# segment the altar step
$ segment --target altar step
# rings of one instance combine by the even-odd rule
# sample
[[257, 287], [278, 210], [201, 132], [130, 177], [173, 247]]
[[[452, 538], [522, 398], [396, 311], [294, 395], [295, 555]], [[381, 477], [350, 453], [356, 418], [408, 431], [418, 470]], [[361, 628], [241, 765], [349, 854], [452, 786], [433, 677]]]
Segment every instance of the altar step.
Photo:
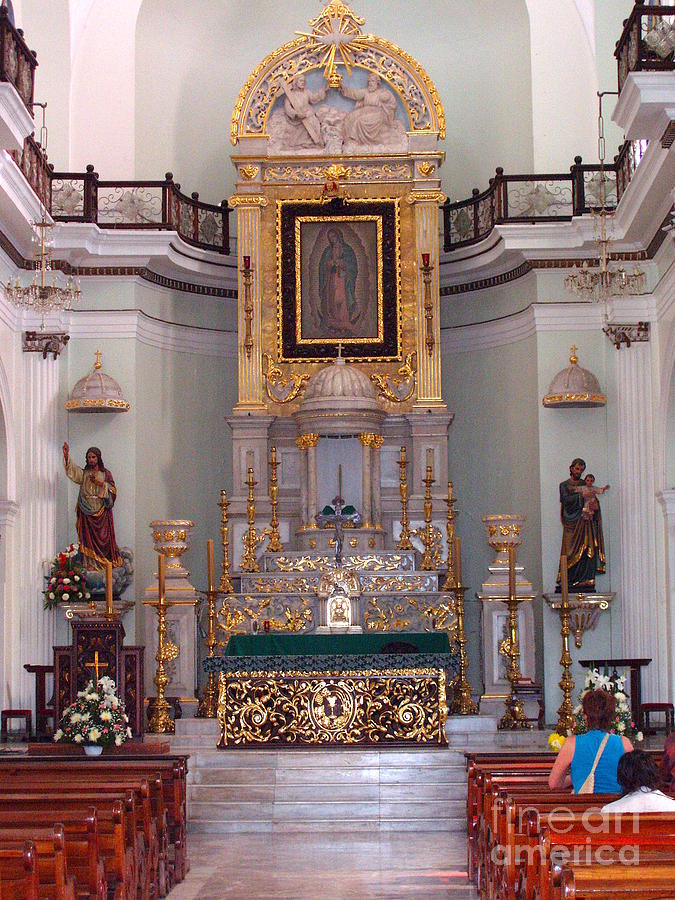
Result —
[[190, 753], [188, 780], [188, 817], [190, 830], [210, 833], [316, 831], [414, 831], [445, 832], [460, 831], [466, 828], [466, 777], [463, 750], [442, 749], [288, 749], [214, 750], [218, 724], [212, 721], [190, 720], [178, 723], [178, 734], [171, 739], [172, 750]]

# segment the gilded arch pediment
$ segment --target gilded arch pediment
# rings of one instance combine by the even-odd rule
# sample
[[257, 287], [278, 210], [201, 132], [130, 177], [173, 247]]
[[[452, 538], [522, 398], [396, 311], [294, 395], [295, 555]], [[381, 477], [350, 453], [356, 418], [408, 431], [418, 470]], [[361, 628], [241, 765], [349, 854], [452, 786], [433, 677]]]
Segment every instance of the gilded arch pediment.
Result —
[[[446, 126], [444, 110], [434, 83], [421, 65], [405, 51], [385, 39], [362, 31], [364, 20], [339, 0], [331, 0], [317, 17], [309, 21], [310, 31], [296, 33], [296, 37], [265, 57], [247, 79], [238, 96], [231, 122], [231, 139], [234, 146], [243, 138], [268, 138], [292, 152], [317, 152], [335, 155], [340, 152], [407, 152], [407, 134], [422, 133], [444, 139]], [[379, 119], [373, 107], [380, 107]]]

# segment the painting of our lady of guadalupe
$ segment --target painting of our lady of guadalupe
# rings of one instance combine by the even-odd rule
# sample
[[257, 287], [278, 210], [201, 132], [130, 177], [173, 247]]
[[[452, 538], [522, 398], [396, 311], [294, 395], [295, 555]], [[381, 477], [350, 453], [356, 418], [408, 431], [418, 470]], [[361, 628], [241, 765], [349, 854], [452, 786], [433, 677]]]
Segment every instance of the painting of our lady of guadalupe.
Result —
[[299, 237], [300, 285], [296, 285], [297, 315], [296, 323], [298, 344], [309, 343], [337, 343], [345, 340], [353, 343], [382, 340], [382, 295], [380, 223], [378, 217], [362, 218], [321, 217], [301, 220]]

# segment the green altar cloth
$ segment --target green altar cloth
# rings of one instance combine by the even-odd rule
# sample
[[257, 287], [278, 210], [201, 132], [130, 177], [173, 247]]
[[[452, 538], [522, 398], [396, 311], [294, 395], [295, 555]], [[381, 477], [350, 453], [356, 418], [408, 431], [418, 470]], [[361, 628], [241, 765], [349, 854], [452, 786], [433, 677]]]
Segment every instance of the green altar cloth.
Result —
[[[225, 652], [225, 656], [310, 656], [339, 655], [362, 656], [380, 653], [386, 645], [407, 644], [414, 646], [416, 653], [429, 654], [451, 654], [447, 632], [417, 633], [395, 632], [357, 634], [282, 634], [276, 633], [252, 635], [243, 635], [235, 634], [231, 636]], [[405, 665], [405, 653], [399, 662]]]

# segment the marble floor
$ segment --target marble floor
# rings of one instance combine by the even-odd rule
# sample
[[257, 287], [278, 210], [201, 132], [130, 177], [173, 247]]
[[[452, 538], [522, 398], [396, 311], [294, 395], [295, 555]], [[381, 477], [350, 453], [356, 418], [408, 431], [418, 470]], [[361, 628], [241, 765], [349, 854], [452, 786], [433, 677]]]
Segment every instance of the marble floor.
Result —
[[222, 898], [306, 900], [413, 900], [473, 900], [477, 895], [466, 879], [466, 841], [462, 834], [436, 832], [418, 833], [328, 834], [320, 832], [280, 834], [261, 833], [214, 835], [187, 833], [191, 870], [184, 882], [171, 891], [169, 900], [218, 900]]

